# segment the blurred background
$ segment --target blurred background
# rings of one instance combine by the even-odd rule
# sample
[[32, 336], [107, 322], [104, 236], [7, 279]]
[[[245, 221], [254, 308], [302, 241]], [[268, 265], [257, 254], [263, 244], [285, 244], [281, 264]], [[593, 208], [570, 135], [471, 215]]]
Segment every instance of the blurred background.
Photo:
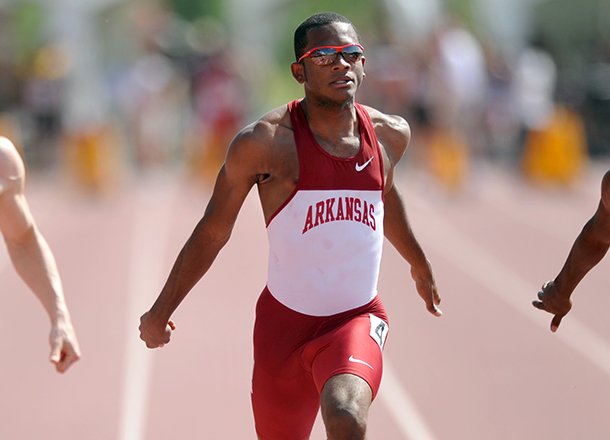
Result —
[[61, 177], [95, 195], [119, 189], [121, 180], [149, 169], [171, 169], [205, 184], [215, 175], [228, 143], [237, 130], [266, 111], [302, 95], [301, 87], [290, 76], [289, 63], [293, 61], [292, 40], [294, 28], [313, 11], [334, 10], [347, 16], [356, 24], [367, 52], [367, 77], [359, 101], [408, 118], [414, 133], [409, 163], [428, 170], [442, 188], [453, 194], [465, 190], [477, 166], [490, 163], [509, 168], [534, 184], [572, 185], [590, 161], [606, 157], [610, 152], [610, 2], [601, 0], [376, 0], [347, 1], [232, 0], [0, 0], [0, 133], [15, 140], [32, 171]]

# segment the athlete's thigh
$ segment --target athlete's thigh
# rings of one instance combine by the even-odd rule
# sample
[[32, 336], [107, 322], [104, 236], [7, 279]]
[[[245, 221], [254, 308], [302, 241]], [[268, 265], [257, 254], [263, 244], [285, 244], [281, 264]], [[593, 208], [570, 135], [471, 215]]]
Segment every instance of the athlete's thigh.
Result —
[[329, 332], [315, 342], [319, 348], [313, 347], [316, 351], [312, 363], [312, 372], [316, 386], [320, 392], [328, 380], [337, 375], [348, 374], [354, 375], [366, 381], [371, 389], [372, 399], [376, 396], [381, 380], [383, 368], [382, 350], [388, 330], [387, 322], [371, 314], [365, 313], [351, 319], [334, 330]]
[[252, 384], [252, 404], [257, 434], [261, 440], [305, 440], [309, 438], [319, 407], [319, 395], [310, 375], [293, 370], [296, 374], [278, 376], [267, 372], [255, 365]]
[[309, 438], [319, 407], [319, 394], [309, 369], [305, 368], [301, 356], [302, 338], [309, 333], [310, 320], [281, 305], [264, 291], [257, 305], [257, 314], [254, 331], [254, 367], [252, 381], [252, 402], [257, 434], [261, 440], [305, 440]]

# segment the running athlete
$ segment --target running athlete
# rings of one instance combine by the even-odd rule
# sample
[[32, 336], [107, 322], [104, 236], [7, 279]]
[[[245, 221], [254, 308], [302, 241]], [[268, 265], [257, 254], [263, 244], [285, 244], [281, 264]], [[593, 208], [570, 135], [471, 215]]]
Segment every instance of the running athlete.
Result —
[[292, 75], [304, 88], [305, 97], [271, 111], [238, 133], [230, 146], [205, 213], [181, 251], [153, 307], [141, 317], [140, 336], [151, 349], [169, 343], [174, 324], [170, 317], [189, 291], [207, 271], [230, 235], [240, 208], [253, 185], [257, 185], [269, 239], [268, 281], [257, 302], [254, 332], [254, 362], [252, 400], [257, 435], [260, 440], [295, 440], [308, 439], [320, 408], [328, 439], [365, 439], [369, 407], [378, 390], [382, 371], [382, 349], [388, 333], [388, 318], [376, 290], [384, 235], [407, 261], [418, 292], [430, 313], [440, 317], [439, 300], [431, 266], [412, 232], [398, 188], [393, 183], [394, 168], [404, 154], [410, 139], [410, 128], [405, 120], [355, 103], [355, 95], [364, 78], [364, 49], [350, 20], [336, 13], [322, 13], [309, 17], [294, 32], [295, 61], [291, 66]]
[[590, 270], [600, 262], [607, 252], [610, 245], [610, 169], [602, 179], [600, 200], [597, 210], [585, 225], [575, 240], [564, 264], [556, 278], [544, 284], [538, 294], [538, 300], [533, 301], [534, 307], [548, 312], [554, 315], [550, 327], [551, 331], [556, 332], [563, 318], [572, 309], [571, 295], [579, 283]]
[[12, 262], [19, 275], [41, 302], [51, 322], [49, 340], [51, 347], [50, 359], [58, 372], [63, 373], [80, 358], [80, 349], [65, 300], [61, 281], [53, 254], [45, 239], [36, 225], [24, 195], [25, 169], [22, 159], [11, 141], [0, 136], [0, 228]]

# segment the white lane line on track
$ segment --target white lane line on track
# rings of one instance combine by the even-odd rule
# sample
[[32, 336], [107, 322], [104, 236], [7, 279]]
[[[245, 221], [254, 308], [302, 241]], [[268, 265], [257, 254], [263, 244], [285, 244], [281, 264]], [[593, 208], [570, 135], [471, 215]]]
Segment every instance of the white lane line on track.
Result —
[[119, 431], [119, 440], [143, 440], [146, 436], [146, 428], [153, 352], [146, 348], [144, 343], [139, 339], [138, 329], [139, 318], [152, 304], [169, 270], [164, 264], [163, 256], [165, 252], [170, 229], [171, 204], [176, 198], [177, 185], [168, 179], [157, 176], [151, 181], [147, 180], [139, 183], [134, 196], [134, 216], [131, 239], [130, 277], [127, 286], [127, 308], [126, 341], [124, 355], [124, 372]]
[[[457, 229], [435, 212], [422, 198], [410, 199], [408, 204], [425, 213], [427, 228], [434, 231], [434, 236], [427, 240], [425, 246], [433, 249], [474, 279], [501, 300], [535, 325], [549, 332], [550, 314], [544, 314], [534, 309], [531, 302], [539, 288], [533, 285], [496, 259], [493, 255]], [[569, 316], [569, 323], [563, 326], [555, 336], [610, 377], [610, 344], [597, 333], [573, 316]]]
[[411, 398], [400, 383], [399, 377], [390, 362], [385, 357], [383, 371], [383, 385], [380, 389], [378, 397], [382, 400], [393, 418], [397, 426], [406, 439], [415, 440], [436, 440], [436, 438], [430, 429]]

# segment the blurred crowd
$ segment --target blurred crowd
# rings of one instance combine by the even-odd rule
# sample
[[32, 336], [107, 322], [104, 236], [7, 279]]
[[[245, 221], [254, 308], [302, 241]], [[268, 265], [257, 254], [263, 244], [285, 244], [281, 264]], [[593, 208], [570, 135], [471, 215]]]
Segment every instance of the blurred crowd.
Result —
[[586, 66], [587, 76], [574, 78], [560, 68], [546, 42], [539, 36], [532, 36], [525, 46], [514, 52], [503, 51], [483, 40], [453, 17], [449, 17], [437, 26], [425, 39], [411, 43], [392, 41], [368, 54], [368, 77], [363, 100], [384, 110], [405, 116], [411, 125], [415, 147], [411, 149], [419, 164], [425, 165], [449, 192], [460, 192], [468, 182], [470, 173], [480, 164], [494, 162], [509, 167], [529, 181], [535, 183], [568, 186], [578, 179], [589, 159], [606, 156], [610, 153], [610, 41], [599, 48], [595, 62]]
[[[79, 95], [73, 85], [78, 55], [49, 32], [43, 32], [44, 10], [33, 4], [0, 8], [0, 134], [14, 139], [30, 167], [36, 170], [60, 170], [89, 190], [101, 193], [128, 175], [162, 167], [174, 167], [208, 185], [224, 158], [226, 147], [237, 130], [258, 116], [251, 109], [266, 108], [248, 80], [249, 70], [234, 56], [228, 32], [221, 22], [208, 17], [187, 23], [161, 2], [143, 6], [113, 7], [92, 16], [99, 61], [100, 97], [84, 107], [72, 103], [91, 98]], [[511, 166], [527, 180], [568, 185], [576, 179], [589, 159], [610, 154], [610, 41], [600, 43], [581, 76], [566, 74], [543, 39], [534, 35], [522, 49], [508, 54], [482, 39], [455, 18], [445, 19], [423, 38], [407, 42], [386, 34], [366, 41], [367, 75], [359, 100], [387, 112], [405, 116], [413, 130], [412, 162], [427, 168], [449, 192], [459, 192], [467, 184], [470, 173], [481, 162], [498, 162]], [[278, 66], [289, 76], [288, 66]], [[99, 110], [83, 111], [97, 105]]]
[[[185, 22], [163, 3], [151, 2], [151, 4], [125, 4], [88, 17], [96, 31], [95, 38], [105, 39], [97, 45], [98, 55], [96, 77], [100, 84], [89, 88], [99, 90], [80, 96], [78, 84], [88, 81], [76, 78], [83, 70], [78, 68], [80, 52], [69, 49], [59, 38], [50, 38], [42, 23], [44, 10], [33, 4], [15, 5], [0, 12], [0, 134], [11, 138], [21, 151], [29, 167], [35, 171], [59, 171], [92, 192], [101, 192], [112, 188], [124, 178], [151, 170], [176, 168], [206, 184], [213, 178], [224, 158], [226, 147], [233, 136], [249, 117], [249, 92], [245, 86], [244, 79], [228, 49], [230, 43], [220, 22], [208, 18], [192, 23]], [[36, 44], [24, 48], [17, 35], [38, 33]], [[23, 21], [18, 18], [23, 15], [30, 16]], [[82, 52], [93, 48], [84, 46]]]

